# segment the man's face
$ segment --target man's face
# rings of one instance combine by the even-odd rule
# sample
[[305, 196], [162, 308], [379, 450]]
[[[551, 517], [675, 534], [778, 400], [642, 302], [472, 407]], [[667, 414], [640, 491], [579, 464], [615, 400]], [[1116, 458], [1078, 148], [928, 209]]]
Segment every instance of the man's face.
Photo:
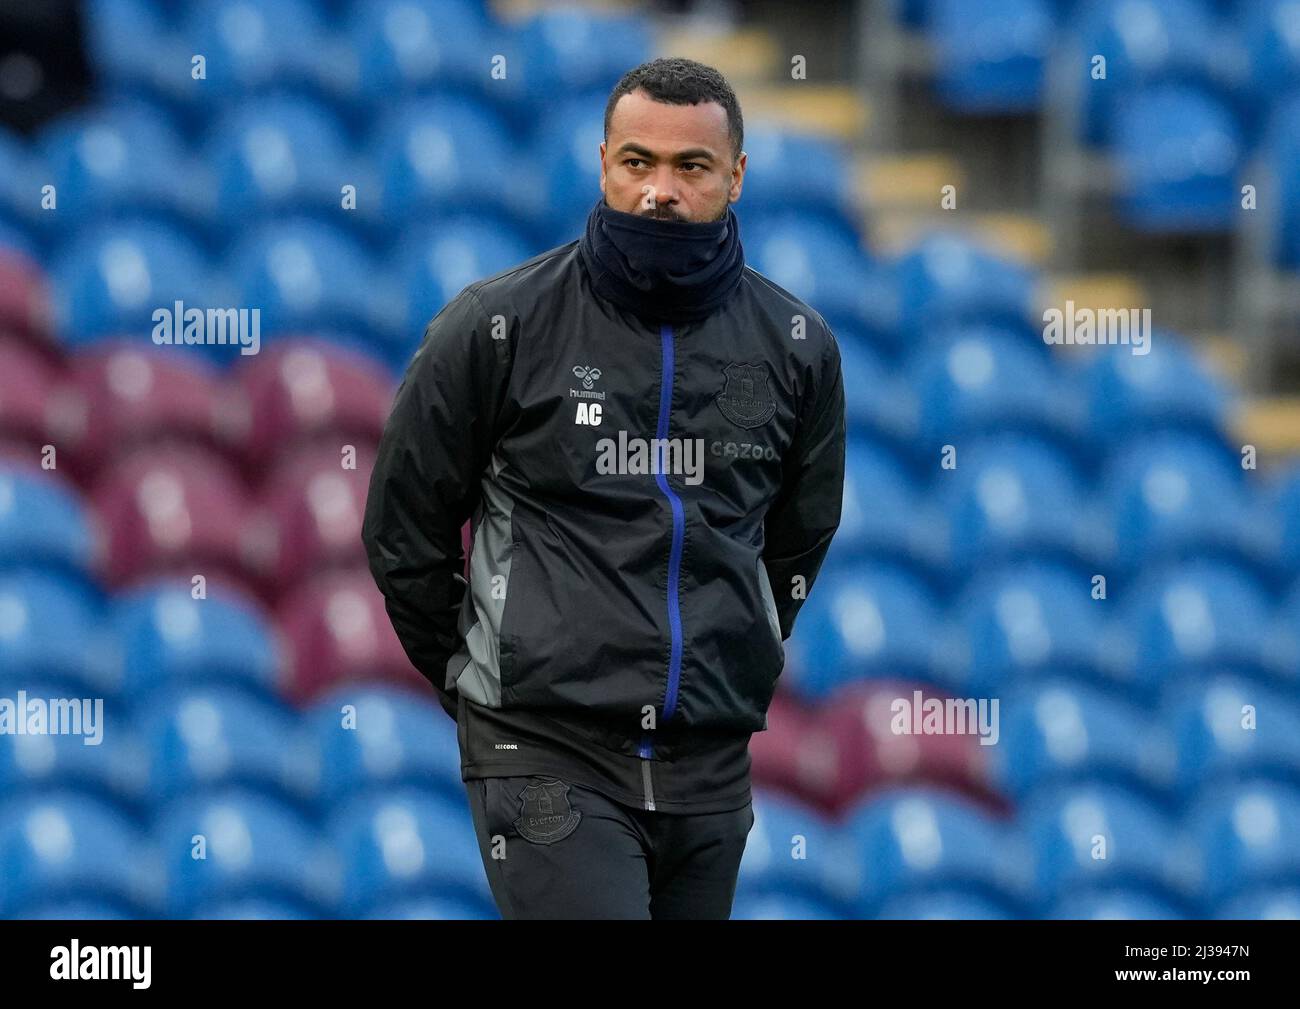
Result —
[[720, 104], [713, 102], [674, 106], [654, 101], [643, 89], [622, 96], [614, 107], [607, 139], [600, 144], [601, 164], [600, 186], [607, 204], [615, 210], [661, 219], [706, 222], [722, 219], [729, 204], [739, 199], [747, 156], [742, 153], [733, 167], [726, 112]]

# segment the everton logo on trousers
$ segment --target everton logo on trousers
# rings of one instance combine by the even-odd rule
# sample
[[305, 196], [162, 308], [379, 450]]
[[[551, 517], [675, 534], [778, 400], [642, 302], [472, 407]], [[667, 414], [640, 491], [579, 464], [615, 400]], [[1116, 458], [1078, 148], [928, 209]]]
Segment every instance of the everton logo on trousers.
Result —
[[533, 843], [550, 844], [568, 837], [577, 827], [582, 814], [571, 807], [568, 797], [569, 785], [555, 778], [537, 778], [520, 793], [521, 815], [514, 820], [514, 826], [520, 835]]
[[745, 429], [752, 429], [769, 420], [775, 412], [776, 404], [768, 387], [766, 364], [742, 364], [733, 362], [724, 369], [725, 387], [714, 399], [722, 413], [732, 422]]

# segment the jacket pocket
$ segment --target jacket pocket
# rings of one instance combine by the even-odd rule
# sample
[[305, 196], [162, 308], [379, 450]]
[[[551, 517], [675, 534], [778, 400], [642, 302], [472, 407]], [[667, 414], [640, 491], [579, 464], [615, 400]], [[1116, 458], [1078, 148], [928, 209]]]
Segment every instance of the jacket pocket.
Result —
[[767, 571], [760, 554], [756, 562], [760, 590], [774, 642], [781, 656], [782, 665], [784, 664], [785, 654], [781, 632], [778, 612], [773, 591]]

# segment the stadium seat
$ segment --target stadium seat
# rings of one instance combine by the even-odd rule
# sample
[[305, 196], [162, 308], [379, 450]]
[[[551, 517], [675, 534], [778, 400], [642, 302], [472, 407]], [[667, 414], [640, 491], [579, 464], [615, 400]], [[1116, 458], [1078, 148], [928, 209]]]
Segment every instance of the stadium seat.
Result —
[[364, 916], [371, 920], [500, 920], [500, 915], [488, 900], [472, 901], [457, 896], [435, 895], [410, 899], [400, 899], [388, 904], [376, 907]]
[[1176, 735], [1179, 787], [1188, 796], [1260, 779], [1270, 779], [1283, 783], [1300, 781], [1300, 706], [1294, 694], [1232, 676], [1220, 675], [1206, 682], [1177, 687], [1164, 702], [1163, 718]]
[[309, 918], [332, 915], [342, 888], [337, 858], [322, 836], [290, 806], [241, 787], [179, 798], [160, 810], [153, 826], [154, 843], [165, 853], [168, 917], [207, 917], [208, 908], [224, 906], [235, 900], [270, 900], [296, 909]]
[[893, 790], [865, 802], [844, 824], [867, 878], [859, 908], [862, 917], [875, 917], [883, 903], [894, 896], [960, 889], [1021, 914], [1029, 900], [1029, 863], [1020, 840], [1004, 822], [990, 817], [968, 803], [931, 788]]
[[816, 811], [795, 800], [756, 788], [753, 794], [754, 823], [749, 833], [738, 876], [737, 895], [752, 898], [762, 897], [795, 898], [827, 906], [842, 916], [850, 916], [856, 906], [862, 885], [862, 869], [845, 837]]
[[396, 390], [392, 376], [373, 359], [317, 339], [290, 339], [245, 361], [234, 374], [245, 401], [247, 420], [241, 450], [249, 476], [267, 473], [276, 461], [308, 445], [329, 444], [339, 453], [344, 445], [377, 445]]
[[29, 911], [54, 902], [88, 901], [100, 905], [108, 903], [133, 916], [156, 917], [162, 909], [158, 855], [133, 823], [111, 805], [83, 796], [53, 792], [33, 798], [8, 802], [0, 810], [0, 912], [6, 917], [24, 918]]
[[1073, 460], [1049, 441], [1008, 432], [957, 443], [954, 469], [939, 469], [943, 459], [935, 452], [931, 500], [946, 512], [952, 577], [963, 580], [979, 568], [1002, 562], [1029, 559], [1049, 560], [1093, 570], [1111, 555], [1104, 513], [1091, 506]]
[[964, 693], [985, 696], [1053, 674], [1073, 677], [1080, 681], [1102, 682], [1121, 690], [1106, 647], [1108, 610], [1104, 601], [1093, 598], [1091, 578], [1076, 568], [1040, 561], [1029, 561], [995, 568], [974, 576], [953, 606], [954, 632], [958, 634], [963, 658], [955, 686]]
[[1274, 265], [1280, 269], [1294, 272], [1300, 269], [1300, 91], [1292, 96], [1278, 101], [1270, 117], [1262, 146], [1262, 155], [1272, 184], [1276, 189], [1277, 212], [1264, 227], [1271, 235]]
[[484, 5], [476, 0], [382, 0], [352, 5], [342, 36], [350, 41], [357, 70], [358, 100], [371, 108], [375, 103], [437, 87], [468, 87], [475, 73], [486, 74], [491, 64], [472, 65], [472, 58], [491, 24]]
[[918, 409], [914, 392], [858, 330], [831, 324], [840, 352], [842, 381], [845, 392], [847, 423], [851, 436], [881, 442], [910, 462], [916, 453], [916, 429]]
[[827, 903], [808, 897], [775, 893], [771, 894], [750, 894], [739, 888], [733, 901], [731, 920], [842, 920], [846, 915]]
[[274, 630], [254, 599], [228, 590], [213, 589], [206, 598], [194, 599], [189, 583], [150, 582], [113, 598], [108, 617], [120, 650], [125, 694], [139, 704], [164, 687], [183, 689], [210, 684], [237, 686], [253, 696], [274, 697], [278, 691], [279, 658]]
[[929, 589], [913, 574], [882, 563], [863, 567], [823, 567], [814, 590], [802, 610], [794, 633], [786, 645], [787, 667], [784, 677], [797, 694], [810, 699], [824, 697], [845, 683], [868, 678], [892, 678], [904, 675], [932, 683], [939, 674], [933, 631], [938, 619], [936, 604]]
[[53, 363], [59, 354], [53, 331], [54, 310], [45, 272], [35, 258], [35, 250], [11, 243], [12, 235], [0, 220], [0, 332], [6, 339], [21, 342]]
[[1040, 326], [1030, 319], [1035, 280], [1032, 271], [1020, 264], [998, 257], [977, 243], [958, 234], [938, 231], [927, 234], [894, 263], [901, 314], [900, 325], [907, 347], [923, 346], [927, 336], [949, 326], [971, 322], [1004, 326], [1031, 339], [1045, 353]]
[[[82, 579], [34, 567], [0, 573], [0, 677], [11, 690], [21, 689], [28, 683], [47, 683], [74, 697], [102, 697], [110, 704], [119, 697], [120, 684], [107, 649], [101, 621], [101, 601]], [[58, 634], [49, 633], [50, 628], [58, 628]]]
[[366, 558], [361, 538], [361, 528], [374, 456], [369, 445], [356, 446], [355, 468], [344, 468], [344, 459], [338, 446], [323, 445], [301, 449], [280, 463], [266, 478], [252, 539], [257, 540], [252, 560], [276, 597], [288, 592], [307, 578], [331, 569], [365, 566]]
[[1067, 895], [1055, 904], [1046, 917], [1058, 920], [1180, 920], [1187, 917], [1186, 911], [1176, 904], [1144, 892], [1119, 889], [1102, 893], [1087, 893], [1077, 896]]
[[211, 583], [241, 586], [250, 576], [245, 532], [249, 511], [245, 492], [235, 472], [220, 458], [200, 450], [169, 446], [143, 447], [133, 451], [98, 481], [92, 493], [95, 509], [106, 531], [107, 546], [103, 569], [104, 578], [115, 588], [125, 587], [147, 578], [168, 575], [188, 581], [201, 574]]
[[1184, 823], [1199, 842], [1201, 887], [1206, 900], [1212, 905], [1242, 893], [1300, 888], [1300, 848], [1294, 842], [1300, 834], [1300, 793], [1293, 782], [1286, 784], [1258, 781], [1234, 788], [1210, 790], [1189, 812]]
[[102, 472], [136, 447], [170, 444], [189, 445], [229, 456], [233, 451], [232, 440], [245, 421], [236, 402], [232, 402], [217, 373], [205, 358], [171, 354], [171, 348], [124, 340], [110, 340], [80, 352], [71, 360], [65, 387], [60, 390], [55, 428], [82, 483], [91, 483]]
[[326, 829], [345, 868], [344, 911], [348, 917], [362, 917], [375, 908], [399, 900], [453, 898], [474, 903], [491, 898], [466, 798], [457, 802], [419, 790], [399, 789], [355, 800], [332, 816]]
[[1247, 920], [1300, 920], [1300, 887], [1282, 889], [1265, 889], [1248, 892], [1241, 896], [1227, 899], [1218, 906], [1215, 917], [1219, 919]]
[[97, 532], [79, 494], [54, 471], [22, 470], [0, 467], [0, 573], [24, 567], [38, 567], [44, 571], [76, 578], [89, 576], [96, 561]]
[[1122, 887], [1176, 906], [1187, 916], [1196, 911], [1197, 882], [1194, 849], [1184, 842], [1169, 816], [1131, 791], [1113, 784], [1097, 782], [1053, 790], [1021, 808], [1018, 828], [1033, 850], [1034, 877], [1038, 899], [1045, 902], [1043, 910], [1067, 895], [1080, 900], [1088, 894], [1109, 892]]
[[1004, 0], [974, 5], [958, 0], [932, 0], [927, 34], [934, 48], [936, 69], [935, 85], [939, 98], [947, 106], [963, 113], [992, 114], [1024, 113], [1034, 110], [1041, 100], [1043, 68], [1051, 46], [1053, 23], [1049, 0]]
[[287, 689], [289, 697], [297, 703], [305, 703], [339, 684], [366, 681], [385, 681], [412, 686], [427, 696], [433, 696], [427, 681], [413, 668], [390, 623], [383, 600], [369, 573], [363, 568], [351, 571], [337, 571], [307, 582], [280, 604], [280, 626], [287, 639], [292, 673]]
[[309, 745], [294, 713], [269, 697], [254, 697], [234, 686], [211, 683], [180, 686], [158, 694], [151, 702], [137, 706], [137, 724], [148, 752], [150, 794], [159, 805], [181, 796], [197, 796], [236, 785], [306, 811], [313, 806], [320, 773], [317, 755]]
[[1137, 231], [1160, 234], [1227, 232], [1236, 224], [1240, 209], [1237, 179], [1243, 158], [1244, 142], [1231, 108], [1206, 88], [1171, 82], [1140, 88], [1116, 109], [1112, 132], [1111, 151], [1118, 183], [1116, 205], [1120, 219]]
[[460, 800], [464, 795], [455, 725], [430, 698], [379, 684], [342, 685], [316, 700], [306, 714], [306, 723], [321, 759], [321, 806], [330, 810], [349, 797], [399, 786], [419, 787], [440, 793], [450, 800]]
[[852, 194], [852, 159], [844, 145], [819, 135], [780, 128], [772, 124], [761, 122], [746, 126], [743, 151], [747, 155], [743, 202], [749, 209], [778, 208], [842, 218], [851, 225], [856, 219]]
[[1004, 903], [992, 900], [978, 892], [967, 892], [959, 889], [922, 893], [907, 893], [891, 899], [882, 904], [875, 917], [879, 920], [1006, 920], [1016, 917], [1013, 908]]
[[[159, 309], [173, 310], [174, 303], [181, 302], [184, 310], [230, 307], [236, 305], [227, 288], [212, 277], [207, 259], [198, 247], [181, 232], [161, 222], [135, 219], [115, 221], [91, 228], [63, 247], [51, 270], [58, 330], [64, 343], [75, 348], [118, 334], [133, 334], [144, 344], [161, 324], [153, 318]], [[173, 344], [164, 347], [180, 355], [219, 351], [226, 360], [239, 355], [239, 348], [231, 346], [177, 346]]]
[[1167, 810], [1174, 806], [1176, 750], [1166, 725], [1156, 724], [1146, 710], [1101, 689], [1077, 681], [1055, 678], [1016, 689], [1004, 696], [1000, 712], [1001, 741], [990, 753], [996, 784], [1019, 803], [1030, 802], [1054, 790], [1094, 781], [1117, 784]]
[[1153, 688], [1205, 676], [1222, 667], [1268, 678], [1271, 673], [1272, 656], [1266, 646], [1272, 609], [1271, 600], [1261, 585], [1247, 572], [1233, 566], [1212, 561], [1193, 561], [1165, 570], [1155, 570], [1133, 585], [1120, 607], [1134, 650], [1135, 686]]
[[50, 428], [51, 399], [56, 380], [54, 371], [43, 356], [34, 349], [15, 339], [0, 339], [0, 440], [16, 453], [21, 453], [38, 464], [43, 446], [50, 443]]

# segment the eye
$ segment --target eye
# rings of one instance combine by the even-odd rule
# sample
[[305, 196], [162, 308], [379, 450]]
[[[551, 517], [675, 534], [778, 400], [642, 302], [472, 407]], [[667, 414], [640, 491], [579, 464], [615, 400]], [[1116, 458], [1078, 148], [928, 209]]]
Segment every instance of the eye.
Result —
[[640, 163], [642, 159], [636, 158], [629, 158], [624, 161], [624, 165], [630, 165], [634, 162]]
[[690, 166], [703, 169], [701, 168], [705, 167], [702, 164], [693, 162], [686, 162], [681, 164], [684, 169]]

